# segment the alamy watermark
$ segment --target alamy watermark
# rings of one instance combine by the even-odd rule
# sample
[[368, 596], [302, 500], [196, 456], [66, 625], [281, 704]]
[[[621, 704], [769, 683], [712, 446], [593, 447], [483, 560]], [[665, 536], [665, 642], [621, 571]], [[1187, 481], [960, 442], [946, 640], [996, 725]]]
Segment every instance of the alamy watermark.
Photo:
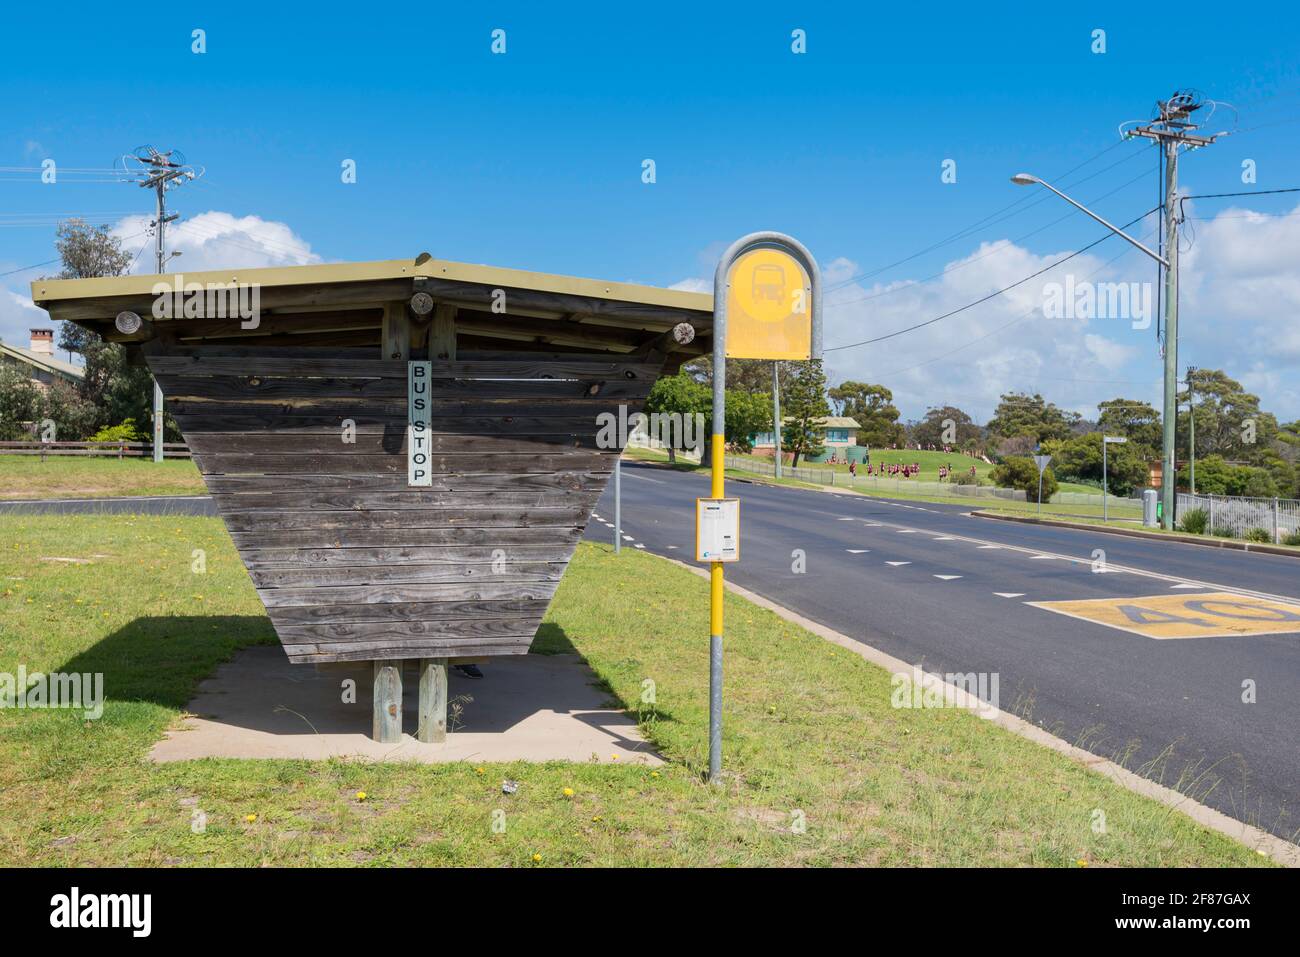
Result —
[[185, 282], [183, 274], [177, 273], [169, 281], [158, 281], [150, 290], [155, 298], [151, 312], [156, 319], [239, 319], [242, 329], [256, 329], [260, 323], [260, 286], [256, 284], [241, 284], [236, 279], [228, 283], [210, 283]]
[[97, 719], [103, 715], [103, 673], [28, 673], [25, 665], [19, 665], [17, 673], [0, 672], [0, 708], [35, 709], [84, 709], [84, 716], [88, 721]]
[[619, 405], [618, 413], [604, 412], [597, 414], [598, 431], [595, 444], [601, 449], [624, 449], [632, 435], [643, 435], [664, 447], [700, 453], [703, 447], [704, 435], [704, 415], [700, 413], [653, 413], [649, 415], [639, 412], [629, 414], [626, 405]]
[[891, 706], [900, 709], [963, 708], [974, 711], [982, 718], [993, 718], [999, 710], [999, 672], [931, 674], [914, 665], [911, 673], [895, 673], [891, 679], [892, 689]]
[[1153, 284], [1149, 282], [1106, 282], [1076, 281], [1073, 275], [1067, 273], [1064, 283], [1048, 282], [1043, 285], [1043, 316], [1048, 319], [1117, 319], [1130, 321], [1133, 330], [1149, 329], [1153, 315]]

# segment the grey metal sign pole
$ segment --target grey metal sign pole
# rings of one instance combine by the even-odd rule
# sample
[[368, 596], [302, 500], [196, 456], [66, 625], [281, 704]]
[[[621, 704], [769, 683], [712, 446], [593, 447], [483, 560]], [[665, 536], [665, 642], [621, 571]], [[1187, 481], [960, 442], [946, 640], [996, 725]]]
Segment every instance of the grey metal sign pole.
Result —
[[[720, 258], [715, 272], [712, 370], [713, 382], [711, 453], [712, 459], [712, 499], [722, 499], [724, 494], [725, 450], [725, 377], [727, 310], [730, 269], [740, 256], [756, 248], [774, 248], [785, 252], [801, 264], [809, 276], [811, 303], [811, 357], [820, 358], [822, 354], [821, 313], [821, 277], [816, 261], [808, 249], [792, 237], [778, 232], [761, 231], [749, 234], [732, 243]], [[710, 570], [711, 608], [709, 715], [709, 781], [716, 784], [721, 778], [723, 650], [723, 600], [724, 594], [723, 563], [714, 561]]]

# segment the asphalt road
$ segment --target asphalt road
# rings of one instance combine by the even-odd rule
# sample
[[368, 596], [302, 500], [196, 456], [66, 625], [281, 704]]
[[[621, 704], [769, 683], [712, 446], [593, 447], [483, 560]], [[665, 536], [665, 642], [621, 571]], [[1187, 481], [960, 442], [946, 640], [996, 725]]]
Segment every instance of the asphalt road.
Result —
[[[1160, 596], [1195, 596], [1203, 592], [1234, 590], [1300, 601], [1300, 559], [976, 518], [968, 505], [934, 505], [728, 481], [727, 494], [741, 499], [741, 561], [728, 566], [727, 578], [831, 628], [935, 673], [997, 673], [1001, 708], [1023, 716], [1069, 741], [1264, 829], [1294, 841], [1300, 816], [1300, 633], [1159, 640], [1033, 606], [1028, 602]], [[695, 497], [709, 495], [705, 476], [624, 462], [622, 511], [624, 545], [693, 562]], [[587, 539], [612, 541], [613, 487], [611, 482], [588, 529]], [[1256, 703], [1243, 703], [1243, 681], [1255, 681]], [[805, 554], [806, 571], [794, 571], [796, 548]], [[701, 609], [701, 641], [707, 641], [707, 609]], [[1097, 566], [1094, 550], [1103, 548], [1105, 564]]]

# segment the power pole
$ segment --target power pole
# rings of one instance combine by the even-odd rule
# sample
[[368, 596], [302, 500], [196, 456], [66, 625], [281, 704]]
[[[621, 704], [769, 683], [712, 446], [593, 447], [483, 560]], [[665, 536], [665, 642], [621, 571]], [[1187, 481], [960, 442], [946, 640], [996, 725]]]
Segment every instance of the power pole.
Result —
[[[166, 224], [178, 218], [177, 214], [167, 214], [165, 196], [167, 191], [195, 178], [200, 174], [192, 167], [187, 165], [177, 151], [160, 152], [150, 145], [137, 149], [133, 155], [124, 158], [124, 165], [135, 164], [134, 169], [142, 178], [135, 180], [140, 187], [154, 189], [156, 196], [156, 217], [152, 225], [155, 231], [156, 273], [163, 274], [169, 257], [166, 252], [165, 239]], [[164, 412], [163, 395], [155, 377], [153, 384], [153, 461], [163, 462]]]
[[1187, 366], [1187, 382], [1189, 393], [1189, 459], [1190, 481], [1190, 493], [1194, 496], [1196, 491], [1195, 480], [1195, 443], [1194, 420], [1194, 375], [1197, 371], [1197, 367]]
[[1157, 101], [1157, 119], [1127, 131], [1127, 135], [1152, 139], [1163, 152], [1165, 170], [1164, 193], [1165, 234], [1164, 251], [1168, 264], [1165, 271], [1164, 368], [1161, 504], [1162, 508], [1161, 525], [1168, 531], [1174, 527], [1176, 476], [1176, 450], [1178, 315], [1178, 242], [1180, 214], [1177, 198], [1177, 174], [1180, 149], [1196, 149], [1214, 142], [1217, 136], [1193, 134], [1197, 126], [1190, 121], [1191, 115], [1203, 105], [1197, 94], [1182, 91], [1174, 93], [1167, 101]]

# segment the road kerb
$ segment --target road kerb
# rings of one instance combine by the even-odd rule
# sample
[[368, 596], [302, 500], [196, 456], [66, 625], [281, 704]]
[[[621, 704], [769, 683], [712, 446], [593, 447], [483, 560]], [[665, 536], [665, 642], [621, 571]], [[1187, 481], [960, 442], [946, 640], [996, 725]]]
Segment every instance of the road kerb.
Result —
[[977, 510], [972, 510], [969, 515], [980, 518], [1091, 531], [1134, 538], [1190, 544], [1206, 547], [1220, 548], [1300, 558], [1300, 550], [1271, 545], [1187, 534], [1147, 532], [1142, 530], [1066, 521], [1055, 519], [1042, 519], [1031, 516], [1015, 516]]

